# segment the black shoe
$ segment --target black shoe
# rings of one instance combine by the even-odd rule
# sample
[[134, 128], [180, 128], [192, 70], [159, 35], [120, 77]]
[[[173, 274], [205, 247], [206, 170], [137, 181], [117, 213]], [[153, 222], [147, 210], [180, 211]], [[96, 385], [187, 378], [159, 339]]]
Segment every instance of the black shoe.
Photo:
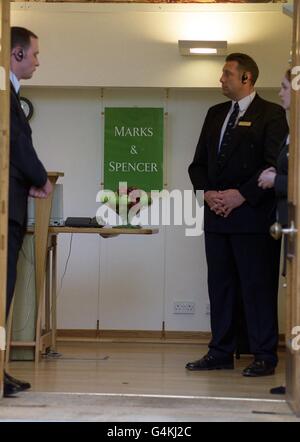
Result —
[[207, 354], [205, 356], [200, 359], [193, 362], [190, 362], [186, 364], [186, 369], [193, 371], [209, 370], [226, 369], [234, 369], [233, 358], [228, 357], [226, 358], [217, 358], [211, 355]]
[[22, 391], [22, 389], [16, 384], [6, 379], [4, 379], [4, 397], [8, 397], [13, 396]]
[[256, 377], [273, 375], [275, 372], [275, 366], [266, 361], [262, 360], [254, 360], [250, 365], [243, 370], [242, 375], [248, 377]]
[[275, 387], [270, 389], [270, 394], [277, 394], [284, 395], [286, 392], [286, 387], [284, 386], [278, 386], [280, 387]]
[[30, 389], [31, 388], [31, 384], [28, 382], [21, 380], [15, 378], [10, 375], [6, 372], [4, 370], [4, 380], [6, 380], [15, 384], [20, 387], [21, 391], [22, 390]]

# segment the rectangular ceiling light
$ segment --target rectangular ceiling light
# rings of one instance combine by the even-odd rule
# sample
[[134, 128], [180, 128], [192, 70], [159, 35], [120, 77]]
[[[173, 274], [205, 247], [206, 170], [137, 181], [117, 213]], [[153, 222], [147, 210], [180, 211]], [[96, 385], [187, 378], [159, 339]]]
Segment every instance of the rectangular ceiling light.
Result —
[[227, 54], [227, 41], [210, 41], [182, 40], [178, 40], [179, 51], [181, 55], [193, 55], [191, 56], [200, 55], [216, 55], [221, 56]]

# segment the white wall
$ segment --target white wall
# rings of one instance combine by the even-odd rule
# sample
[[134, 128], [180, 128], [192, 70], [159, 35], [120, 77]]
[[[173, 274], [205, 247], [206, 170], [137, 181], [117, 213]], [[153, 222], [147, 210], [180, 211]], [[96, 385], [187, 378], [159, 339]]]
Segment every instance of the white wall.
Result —
[[245, 52], [255, 57], [259, 66], [263, 67], [258, 86], [263, 87], [277, 87], [281, 77], [282, 65], [287, 63], [291, 39], [291, 19], [282, 13], [281, 4], [250, 5], [217, 5], [209, 4], [187, 5], [87, 4], [39, 4], [38, 3], [13, 4], [12, 24], [28, 27], [40, 36], [40, 56], [41, 66], [30, 84], [48, 86], [113, 86], [136, 87], [217, 87], [224, 57], [184, 57], [179, 54], [177, 41], [181, 39], [194, 40], [228, 40], [228, 52]]
[[[184, 227], [161, 227], [158, 235], [143, 237], [118, 237], [110, 239], [102, 239], [95, 235], [73, 235], [72, 252], [62, 289], [59, 295], [58, 324], [60, 328], [96, 328], [96, 323], [99, 319], [101, 329], [127, 329], [160, 330], [164, 320], [167, 330], [209, 330], [209, 317], [207, 313], [208, 298], [206, 280], [206, 267], [203, 237], [185, 237]], [[205, 114], [209, 106], [224, 99], [218, 90], [170, 90], [167, 102], [164, 89], [105, 89], [102, 103], [100, 99], [100, 89], [23, 88], [22, 94], [32, 100], [35, 110], [31, 124], [38, 153], [49, 170], [64, 171], [64, 216], [93, 216], [98, 208], [95, 198], [101, 179], [101, 148], [103, 141], [101, 109], [105, 106], [164, 106], [168, 113], [168, 189], [191, 189], [187, 168], [192, 159]], [[59, 282], [64, 269], [69, 250], [70, 235], [59, 235]], [[196, 305], [196, 315], [173, 315], [173, 305], [174, 301], [193, 301]], [[277, 91], [268, 90], [261, 93], [267, 98], [277, 102]]]
[[[23, 92], [35, 105], [35, 114], [31, 122], [37, 151], [49, 170], [64, 171], [64, 216], [93, 216], [98, 208], [95, 199], [101, 179], [103, 134], [102, 110], [106, 106], [164, 106], [168, 113], [168, 189], [191, 189], [187, 168], [192, 159], [207, 108], [224, 99], [216, 87], [224, 59], [195, 59], [180, 57], [177, 46], [177, 39], [228, 39], [230, 51], [243, 51], [254, 55], [261, 69], [260, 87], [277, 87], [288, 59], [291, 35], [291, 20], [282, 14], [280, 5], [102, 5], [31, 4], [26, 2], [13, 4], [12, 24], [29, 27], [40, 36], [40, 67]], [[71, 257], [58, 302], [59, 308], [58, 327], [63, 328], [95, 328], [98, 319], [101, 329], [128, 329], [159, 330], [165, 320], [166, 330], [209, 330], [208, 301], [206, 281], [206, 264], [202, 237], [185, 237], [183, 227], [160, 228], [160, 234], [149, 237], [119, 237], [111, 239], [101, 239], [94, 235], [73, 236]], [[173, 302], [186, 300], [196, 302], [196, 315], [173, 315]], [[70, 237], [62, 234], [59, 239], [59, 279], [63, 272], [68, 253]], [[264, 89], [263, 96], [277, 101], [277, 91]], [[170, 87], [169, 100], [165, 98], [165, 87]], [[104, 98], [101, 102], [101, 87], [104, 87]]]
[[[59, 327], [64, 328], [95, 328], [98, 318], [101, 328], [116, 329], [160, 329], [164, 319], [168, 330], [189, 330], [208, 329], [208, 319], [205, 315], [207, 302], [206, 273], [202, 237], [186, 238], [183, 227], [162, 227], [158, 235], [143, 237], [120, 237], [109, 239], [101, 239], [93, 235], [74, 236], [71, 257], [59, 300]], [[168, 155], [169, 159], [169, 188], [191, 189], [186, 167], [191, 161], [207, 107], [222, 97], [218, 92], [172, 90], [167, 104], [164, 90], [130, 89], [113, 89], [105, 90], [102, 104], [99, 90], [73, 89], [48, 89], [23, 88], [22, 94], [31, 99], [36, 110], [31, 123], [34, 135], [34, 141], [41, 158], [49, 170], [61, 170], [65, 171], [64, 184], [64, 216], [94, 216], [98, 206], [95, 200], [101, 178], [101, 160], [100, 156], [102, 140], [100, 110], [105, 106], [163, 106], [168, 109], [169, 115], [168, 129], [169, 137]], [[196, 314], [185, 317], [173, 315], [173, 303], [177, 300], [196, 301]], [[59, 242], [60, 276], [63, 271], [69, 248], [70, 238], [61, 234]]]

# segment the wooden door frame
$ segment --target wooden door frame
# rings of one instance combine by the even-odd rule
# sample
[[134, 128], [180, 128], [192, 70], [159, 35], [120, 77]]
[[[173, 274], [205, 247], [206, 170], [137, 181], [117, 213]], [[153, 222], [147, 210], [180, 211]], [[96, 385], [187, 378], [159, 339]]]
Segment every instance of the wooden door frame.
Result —
[[[287, 401], [290, 406], [296, 415], [300, 416], [300, 348], [298, 348], [300, 341], [300, 333], [296, 327], [300, 325], [300, 227], [299, 223], [300, 217], [300, 180], [299, 176], [300, 160], [300, 124], [299, 120], [300, 112], [300, 95], [299, 86], [292, 83], [291, 111], [290, 118], [290, 136], [289, 159], [288, 195], [289, 205], [289, 226], [293, 220], [298, 231], [294, 236], [288, 235], [288, 249], [289, 257], [287, 265], [288, 274], [287, 272], [286, 327], [286, 375]], [[292, 79], [294, 74], [299, 74], [299, 70], [300, 62], [300, 4], [299, 0], [294, 0], [293, 27], [292, 60], [292, 66], [295, 68], [295, 72], [292, 69]]]
[[0, 62], [0, 159], [0, 400], [3, 395], [3, 377], [5, 348], [6, 344], [5, 331], [6, 292], [7, 266], [7, 235], [8, 213], [8, 194], [9, 172], [9, 128], [10, 106], [10, 81], [9, 77], [10, 65], [10, 2], [6, 0], [0, 0], [0, 19], [1, 25], [0, 29], [1, 39]]

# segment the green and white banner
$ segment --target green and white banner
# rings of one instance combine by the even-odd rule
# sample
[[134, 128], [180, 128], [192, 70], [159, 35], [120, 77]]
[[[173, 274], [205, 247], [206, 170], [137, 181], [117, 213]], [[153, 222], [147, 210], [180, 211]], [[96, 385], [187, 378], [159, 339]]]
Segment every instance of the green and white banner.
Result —
[[127, 182], [128, 187], [134, 187], [149, 192], [152, 190], [162, 190], [163, 186], [163, 138], [164, 116], [163, 108], [136, 108], [105, 108], [105, 130], [104, 153], [104, 188], [116, 191], [119, 186], [119, 182]]

